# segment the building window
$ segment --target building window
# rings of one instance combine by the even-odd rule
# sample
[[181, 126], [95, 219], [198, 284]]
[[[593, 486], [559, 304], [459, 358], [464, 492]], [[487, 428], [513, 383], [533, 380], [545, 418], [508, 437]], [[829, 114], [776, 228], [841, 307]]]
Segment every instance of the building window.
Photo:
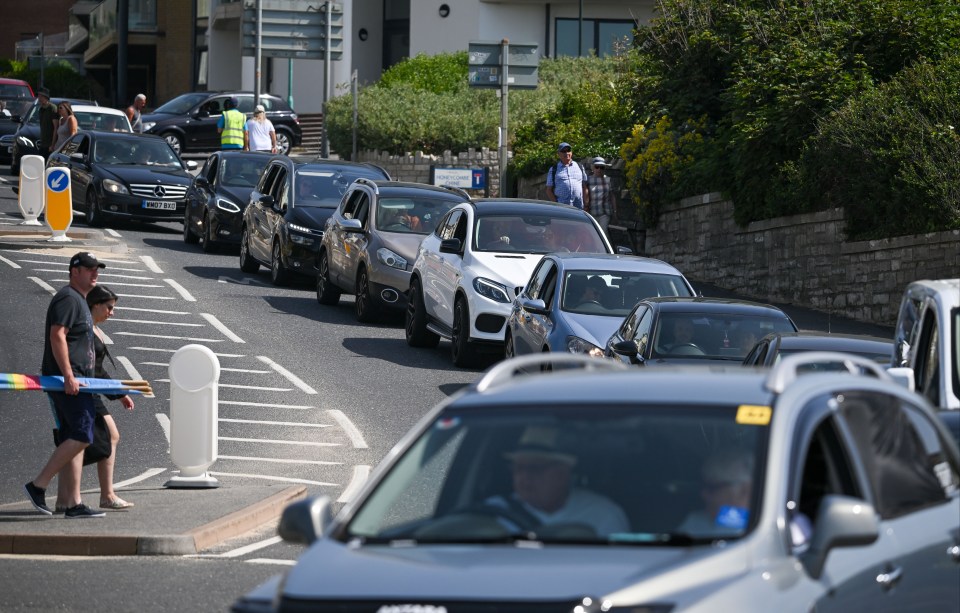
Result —
[[555, 33], [555, 57], [566, 56], [590, 55], [595, 54], [600, 57], [610, 56], [622, 49], [625, 44], [632, 44], [635, 23], [630, 20], [582, 19], [582, 53], [578, 53], [578, 38], [577, 29], [580, 19], [558, 18], [556, 22]]

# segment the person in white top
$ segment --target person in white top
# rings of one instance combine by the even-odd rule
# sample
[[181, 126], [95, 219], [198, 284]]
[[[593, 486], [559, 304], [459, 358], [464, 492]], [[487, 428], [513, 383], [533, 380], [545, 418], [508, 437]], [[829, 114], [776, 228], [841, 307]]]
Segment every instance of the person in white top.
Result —
[[273, 125], [265, 115], [265, 109], [263, 105], [256, 105], [253, 117], [248, 120], [246, 125], [244, 150], [277, 153], [277, 144], [276, 133]]

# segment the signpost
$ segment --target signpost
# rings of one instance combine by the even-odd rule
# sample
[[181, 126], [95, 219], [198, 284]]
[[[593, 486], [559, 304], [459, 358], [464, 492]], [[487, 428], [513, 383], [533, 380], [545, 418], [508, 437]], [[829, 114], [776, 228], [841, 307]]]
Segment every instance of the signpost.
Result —
[[484, 167], [478, 168], [459, 168], [432, 166], [431, 171], [430, 182], [432, 185], [457, 187], [462, 189], [477, 190], [484, 190], [485, 196], [489, 196], [488, 173], [488, 169]]
[[509, 88], [535, 89], [538, 83], [538, 75], [537, 71], [539, 63], [538, 43], [519, 43], [511, 45], [507, 38], [499, 42], [487, 41], [470, 41], [468, 51], [468, 82], [471, 87], [490, 88], [499, 88], [501, 101], [501, 122], [498, 140], [499, 156], [500, 195], [503, 197], [507, 163], [508, 129], [508, 96]]
[[48, 241], [59, 242], [68, 242], [72, 240], [65, 235], [73, 221], [71, 180], [69, 172], [63, 168], [53, 167], [46, 170], [45, 181], [45, 197], [46, 207], [45, 222], [54, 235]]

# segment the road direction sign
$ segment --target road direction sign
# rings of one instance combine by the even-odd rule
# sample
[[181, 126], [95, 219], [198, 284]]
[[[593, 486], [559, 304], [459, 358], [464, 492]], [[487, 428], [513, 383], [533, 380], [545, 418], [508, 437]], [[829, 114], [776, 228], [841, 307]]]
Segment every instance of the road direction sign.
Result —
[[[470, 86], [484, 88], [499, 88], [502, 84], [503, 65], [501, 48], [504, 44], [500, 41], [470, 41], [468, 51], [468, 81]], [[518, 89], [535, 89], [538, 85], [539, 47], [538, 43], [516, 43], [510, 42], [507, 46], [507, 87]]]
[[60, 242], [67, 242], [71, 240], [65, 235], [73, 221], [72, 202], [72, 194], [70, 174], [63, 168], [54, 167], [46, 169], [45, 182], [45, 206], [46, 210], [45, 219], [47, 225], [53, 234], [51, 241]]
[[[326, 40], [327, 29], [325, 3], [307, 0], [261, 0], [261, 57], [313, 59], [323, 59], [329, 48], [331, 60], [341, 60], [343, 48], [343, 14], [341, 4], [331, 4], [330, 40]], [[242, 23], [242, 55], [255, 56], [257, 25], [256, 0], [244, 0]]]

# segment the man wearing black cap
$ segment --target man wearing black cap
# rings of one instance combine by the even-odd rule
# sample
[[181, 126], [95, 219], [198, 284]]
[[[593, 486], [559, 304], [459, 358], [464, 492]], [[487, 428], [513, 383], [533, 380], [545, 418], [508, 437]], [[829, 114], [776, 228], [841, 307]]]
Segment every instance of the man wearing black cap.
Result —
[[40, 126], [40, 135], [37, 145], [39, 153], [46, 160], [49, 156], [54, 134], [58, 124], [59, 118], [57, 108], [50, 100], [50, 93], [48, 89], [44, 88], [38, 88], [37, 92], [38, 106], [39, 104], [38, 115]]
[[92, 442], [95, 413], [94, 396], [80, 393], [79, 377], [93, 377], [95, 363], [94, 326], [89, 308], [85, 300], [87, 293], [96, 285], [100, 269], [105, 268], [91, 252], [79, 252], [72, 257], [69, 264], [69, 284], [58, 291], [51, 301], [46, 314], [44, 350], [41, 375], [63, 376], [64, 392], [47, 392], [60, 434], [60, 443], [39, 475], [24, 487], [34, 508], [44, 514], [52, 514], [45, 500], [46, 488], [56, 473], [70, 485], [66, 500], [58, 500], [58, 506], [66, 508], [65, 518], [104, 517], [104, 512], [92, 510], [81, 502], [80, 485], [84, 449]]
[[558, 147], [557, 153], [559, 161], [550, 168], [547, 174], [546, 185], [546, 191], [549, 199], [557, 202], [574, 206], [581, 209], [589, 209], [590, 201], [590, 193], [588, 187], [588, 176], [580, 164], [573, 161], [572, 148], [569, 143], [562, 142]]

